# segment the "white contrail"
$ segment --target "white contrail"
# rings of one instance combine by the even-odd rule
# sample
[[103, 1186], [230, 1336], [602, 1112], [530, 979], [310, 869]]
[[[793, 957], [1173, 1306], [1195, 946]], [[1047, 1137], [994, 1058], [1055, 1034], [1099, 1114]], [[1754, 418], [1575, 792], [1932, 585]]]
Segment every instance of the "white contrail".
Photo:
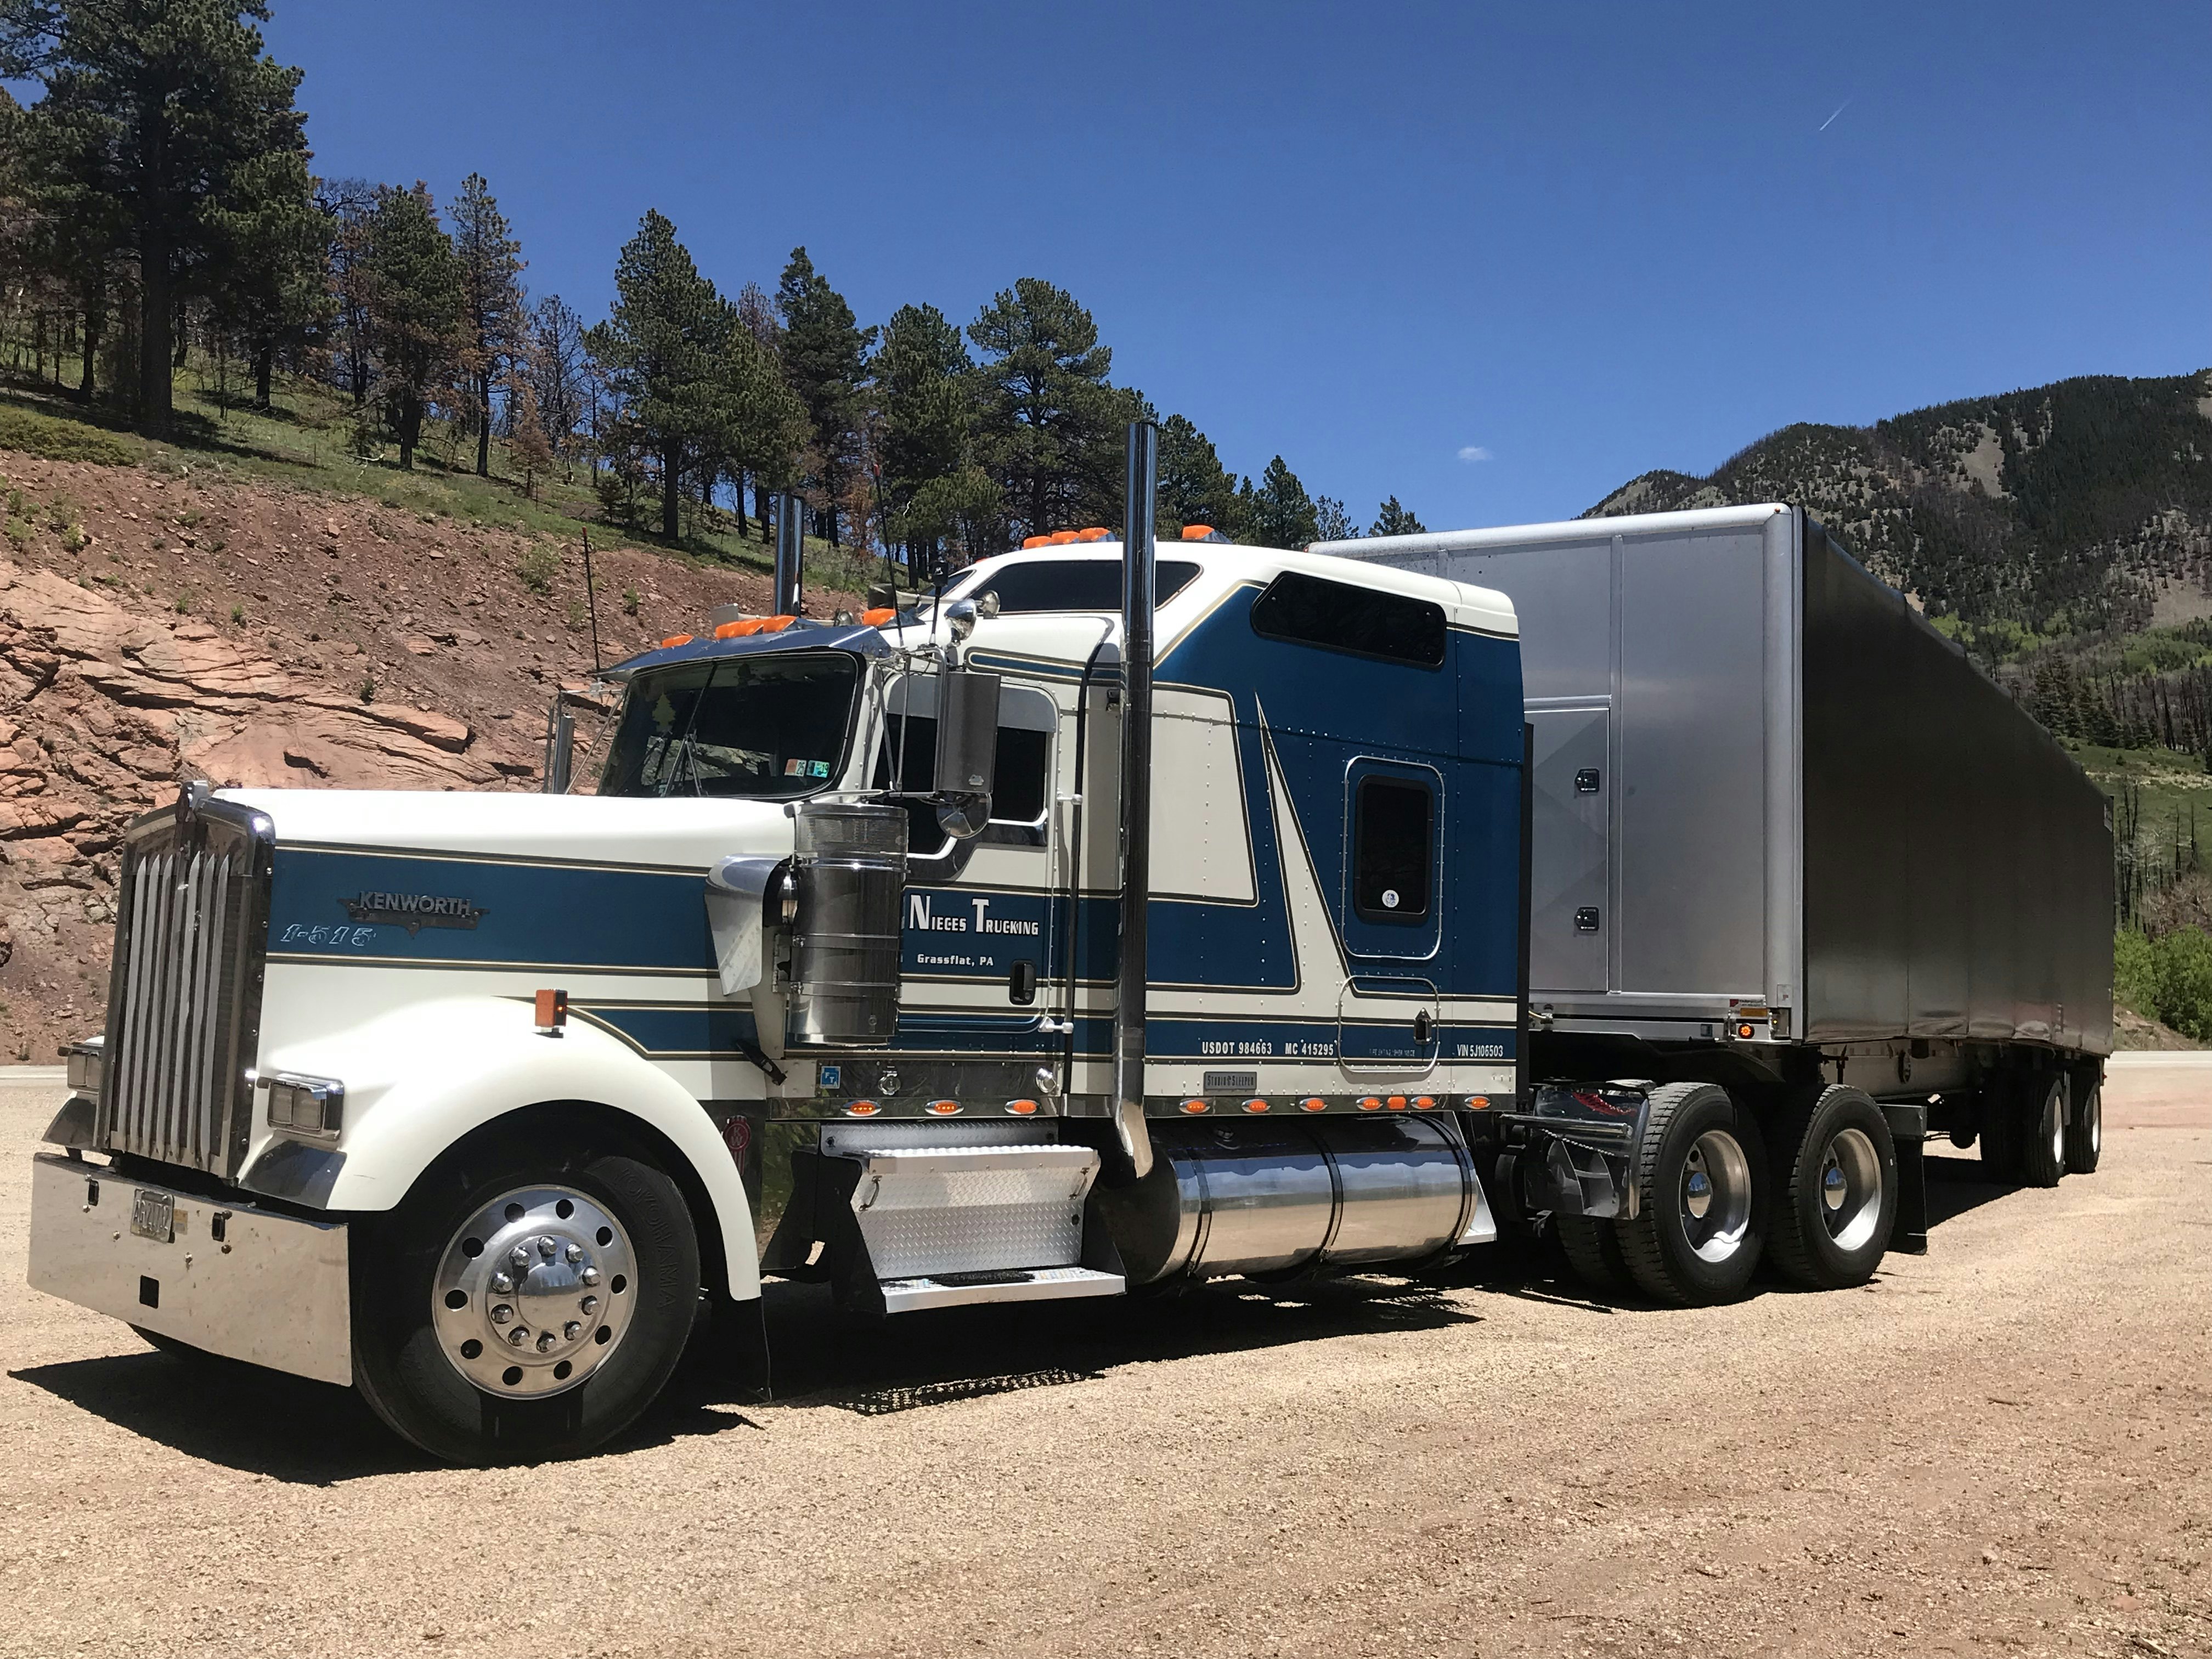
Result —
[[1825, 131], [1844, 110], [1851, 100], [1848, 97], [1824, 123], [1815, 131]]

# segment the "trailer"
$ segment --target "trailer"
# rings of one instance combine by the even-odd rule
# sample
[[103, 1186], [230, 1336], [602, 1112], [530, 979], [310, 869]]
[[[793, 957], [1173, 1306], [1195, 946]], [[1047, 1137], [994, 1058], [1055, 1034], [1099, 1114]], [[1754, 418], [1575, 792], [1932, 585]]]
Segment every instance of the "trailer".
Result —
[[[1805, 1133], [1796, 1120], [1816, 1079], [1858, 1089], [1880, 1103], [1902, 1161], [1899, 1244], [1925, 1247], [1918, 1147], [1929, 1133], [1980, 1148], [2001, 1177], [2044, 1184], [2095, 1166], [2101, 1136], [2100, 1060], [2112, 1048], [2112, 838], [2110, 804], [2059, 745], [1897, 592], [1877, 580], [1802, 509], [1775, 504], [1320, 544], [1313, 550], [1476, 585], [1507, 594], [1519, 620], [1532, 768], [1529, 976], [1530, 1058], [1538, 1078], [1624, 1077], [1720, 1086], [1760, 1114], [1770, 1146]], [[1607, 1111], [1564, 1144], [1549, 1130], [1575, 1109], [1571, 1091], [1546, 1103], [1522, 1201], [1558, 1215], [1577, 1262], [1601, 1282], [1622, 1273], [1614, 1239], [1576, 1209], [1582, 1188], [1608, 1221], [1633, 1204], [1640, 1133]], [[1814, 1174], [1851, 1203], [1852, 1170], [1832, 1164]], [[1789, 1237], [1784, 1246], [1810, 1261], [1820, 1240]]]
[[[1972, 1138], [2033, 1180], [2057, 1158], [2092, 1167], [2109, 945], [2087, 883], [2078, 773], [1799, 515], [1490, 533], [1503, 541], [1308, 550], [1242, 548], [1198, 526], [1155, 549], [1151, 428], [1131, 428], [1127, 522], [1037, 538], [928, 594], [819, 622], [796, 615], [796, 537], [785, 537], [775, 616], [716, 617], [609, 671], [619, 702], [591, 794], [568, 793], [578, 698], [552, 710], [544, 796], [186, 789], [126, 832], [106, 1029], [70, 1052], [71, 1091], [34, 1163], [30, 1280], [187, 1356], [210, 1352], [355, 1387], [398, 1434], [453, 1461], [529, 1459], [587, 1450], [647, 1411], [692, 1340], [757, 1370], [763, 1280], [822, 1280], [856, 1313], [906, 1319], [951, 1306], [1109, 1297], [1209, 1279], [1439, 1270], [1501, 1239], [1556, 1231], [1582, 1271], [1685, 1305], [1740, 1295], [1763, 1260], [1807, 1285], [1863, 1283], [1893, 1243], [1913, 1247], [1919, 1137]], [[1869, 729], [1835, 702], [1861, 688], [1898, 706]], [[1952, 765], [1985, 729], [2001, 757], [1986, 780]], [[1971, 857], [1917, 826], [1936, 799]], [[1904, 733], [1917, 772], [1892, 769], [1879, 732]]]

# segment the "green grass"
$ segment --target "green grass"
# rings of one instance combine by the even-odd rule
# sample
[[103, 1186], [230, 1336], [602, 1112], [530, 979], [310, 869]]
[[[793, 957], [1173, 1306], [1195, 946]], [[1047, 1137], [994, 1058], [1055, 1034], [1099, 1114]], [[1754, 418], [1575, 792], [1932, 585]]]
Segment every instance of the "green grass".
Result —
[[[111, 411], [80, 406], [49, 387], [18, 380], [0, 391], [0, 450], [16, 450], [46, 459], [141, 465], [189, 478], [264, 480], [325, 494], [374, 499], [398, 511], [561, 541], [574, 540], [588, 521], [596, 544], [642, 547], [702, 567], [769, 571], [774, 550], [756, 534], [742, 533], [726, 512], [696, 509], [679, 540], [601, 523], [588, 468], [580, 463], [540, 477], [533, 501], [508, 467], [505, 444], [494, 442], [491, 479], [474, 474], [475, 441], [434, 422], [427, 428], [412, 471], [401, 471], [389, 442], [371, 459], [353, 453], [356, 412], [349, 398], [319, 382], [280, 379], [269, 411], [252, 408], [249, 389], [222, 384], [210, 368], [196, 363], [176, 376], [176, 423], [166, 439], [149, 440], [124, 429]], [[884, 577], [883, 561], [807, 538], [803, 578], [808, 588], [859, 592]]]

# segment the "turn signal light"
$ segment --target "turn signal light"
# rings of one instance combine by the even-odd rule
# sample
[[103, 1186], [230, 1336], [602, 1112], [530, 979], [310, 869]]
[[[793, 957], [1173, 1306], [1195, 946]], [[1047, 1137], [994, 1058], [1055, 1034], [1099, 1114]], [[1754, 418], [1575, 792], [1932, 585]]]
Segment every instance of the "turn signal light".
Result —
[[1209, 1103], [1203, 1099], [1189, 1099], [1182, 1103], [1182, 1109], [1185, 1114], [1200, 1115], [1206, 1113], [1209, 1109]]
[[1266, 1113], [1269, 1109], [1269, 1103], [1263, 1099], [1247, 1099], [1243, 1105], [1243, 1109], [1248, 1113]]
[[855, 1116], [871, 1116], [876, 1115], [881, 1109], [876, 1102], [863, 1100], [852, 1103], [846, 1109], [847, 1115]]
[[1017, 1099], [1009, 1101], [1006, 1104], [1006, 1110], [1012, 1115], [1025, 1116], [1034, 1115], [1039, 1110], [1038, 1102], [1031, 1099]]
[[694, 638], [693, 635], [686, 633], [662, 639], [658, 648], [666, 649], [677, 647], [691, 642]]
[[946, 1099], [940, 1099], [928, 1103], [926, 1109], [930, 1114], [942, 1116], [957, 1115], [962, 1109], [960, 1103], [956, 1101]]
[[344, 1087], [339, 1080], [276, 1072], [268, 1078], [268, 1122], [272, 1128], [284, 1128], [296, 1134], [335, 1139], [343, 1132]]
[[1327, 1108], [1326, 1101], [1319, 1097], [1307, 1097], [1299, 1102], [1300, 1109], [1308, 1112], [1319, 1112], [1325, 1111]]

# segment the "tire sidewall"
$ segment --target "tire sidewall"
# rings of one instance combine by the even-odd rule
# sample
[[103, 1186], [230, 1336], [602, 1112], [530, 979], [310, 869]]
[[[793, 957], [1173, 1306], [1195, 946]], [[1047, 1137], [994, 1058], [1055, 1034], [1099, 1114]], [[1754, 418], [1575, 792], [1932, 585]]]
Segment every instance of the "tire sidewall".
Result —
[[[1881, 1108], [1870, 1097], [1853, 1088], [1839, 1087], [1826, 1091], [1809, 1117], [1783, 1200], [1793, 1206], [1793, 1222], [1817, 1284], [1824, 1288], [1841, 1288], [1866, 1282], [1887, 1251], [1895, 1224], [1900, 1194], [1899, 1165], [1894, 1140]], [[1826, 1224], [1820, 1177], [1828, 1144], [1845, 1128], [1857, 1128], [1867, 1136], [1875, 1149], [1881, 1182], [1881, 1197], [1875, 1227], [1867, 1242], [1854, 1249], [1845, 1249], [1830, 1235]]]
[[[611, 1152], [563, 1159], [540, 1155], [490, 1161], [491, 1173], [453, 1165], [428, 1171], [401, 1205], [366, 1233], [354, 1252], [355, 1365], [359, 1389], [392, 1428], [433, 1455], [454, 1462], [522, 1462], [575, 1455], [627, 1427], [653, 1401], [679, 1360], [696, 1316], [700, 1280], [698, 1245], [682, 1194], [662, 1171], [633, 1155]], [[619, 1343], [582, 1382], [556, 1395], [502, 1400], [476, 1387], [444, 1356], [433, 1325], [433, 1279], [455, 1229], [502, 1193], [552, 1184], [572, 1188], [611, 1211], [629, 1237], [635, 1268], [637, 1304]]]
[[[1719, 1085], [1705, 1085], [1682, 1103], [1668, 1118], [1648, 1190], [1640, 1196], [1650, 1207], [1649, 1220], [1674, 1278], [1700, 1303], [1734, 1301], [1747, 1289], [1762, 1255], [1769, 1200], [1764, 1145], [1754, 1120]], [[1702, 1135], [1717, 1128], [1735, 1137], [1747, 1161], [1751, 1193], [1747, 1232], [1736, 1251], [1724, 1261], [1711, 1262], [1699, 1256], [1689, 1241], [1677, 1197], [1688, 1152]]]

